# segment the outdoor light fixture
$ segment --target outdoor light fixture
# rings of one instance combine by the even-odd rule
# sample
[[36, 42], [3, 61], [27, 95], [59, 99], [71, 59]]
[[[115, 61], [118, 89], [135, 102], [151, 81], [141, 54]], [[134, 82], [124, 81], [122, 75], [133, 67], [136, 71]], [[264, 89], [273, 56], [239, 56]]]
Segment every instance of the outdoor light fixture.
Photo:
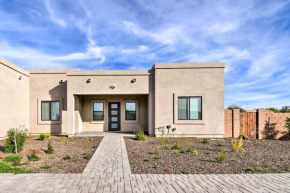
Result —
[[22, 76], [19, 76], [19, 80], [23, 79], [22, 78]]
[[115, 85], [111, 85], [110, 88], [113, 89], [117, 86]]
[[135, 77], [134, 79], [131, 80], [131, 83], [135, 83], [136, 81]]
[[60, 80], [59, 83], [61, 84], [65, 81], [62, 80]]
[[91, 79], [89, 79], [85, 82], [90, 83], [91, 81]]

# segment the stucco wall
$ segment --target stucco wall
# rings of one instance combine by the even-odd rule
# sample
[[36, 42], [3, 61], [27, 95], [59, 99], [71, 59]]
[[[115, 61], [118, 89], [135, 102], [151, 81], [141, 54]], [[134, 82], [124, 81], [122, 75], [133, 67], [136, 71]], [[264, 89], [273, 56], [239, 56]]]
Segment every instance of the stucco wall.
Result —
[[0, 138], [5, 137], [8, 130], [11, 128], [19, 127], [21, 125], [25, 125], [28, 130], [29, 128], [29, 73], [15, 65], [1, 58], [0, 59]]
[[[142, 125], [143, 129], [147, 132], [147, 95], [85, 95], [76, 97], [80, 99], [79, 106], [81, 107], [79, 113], [76, 107], [76, 115], [75, 119], [79, 123], [75, 125], [76, 133], [80, 131], [86, 132], [87, 131], [98, 131], [102, 132], [104, 131], [108, 131], [108, 102], [120, 102], [121, 107], [120, 111], [121, 117], [121, 131], [134, 131], [138, 125]], [[103, 101], [105, 104], [104, 118], [104, 122], [99, 123], [92, 120], [92, 101]], [[131, 101], [137, 101], [137, 121], [125, 121], [125, 103]]]
[[[68, 134], [72, 135], [79, 131], [79, 126], [76, 125], [76, 119], [80, 120], [80, 118], [74, 110], [77, 104], [75, 96], [88, 95], [105, 95], [109, 96], [124, 95], [148, 95], [151, 87], [154, 87], [151, 76], [152, 72], [148, 70], [129, 70], [127, 71], [89, 71], [71, 72], [67, 73], [67, 78], [68, 82], [67, 89], [67, 105], [68, 103], [67, 110], [68, 114], [67, 121], [67, 130]], [[90, 131], [94, 130], [107, 131], [107, 126], [97, 126], [90, 124], [82, 118], [83, 123], [82, 126], [82, 131]], [[82, 110], [83, 114], [88, 112], [89, 113], [86, 101], [90, 100], [92, 99], [85, 98], [88, 96], [82, 96]], [[122, 127], [122, 131], [132, 131], [132, 127], [133, 128], [137, 127], [132, 125], [130, 127], [124, 126]], [[146, 111], [146, 121], [147, 119], [147, 110], [154, 107], [151, 105], [147, 106], [147, 102], [144, 108]], [[113, 89], [109, 87], [113, 85], [117, 86]], [[134, 79], [136, 79], [136, 82], [130, 82]], [[92, 80], [88, 83], [87, 81], [88, 79]], [[149, 101], [152, 102], [152, 96]], [[148, 126], [146, 122], [146, 131]], [[152, 124], [152, 119], [150, 119], [150, 120]], [[142, 124], [144, 128], [145, 124]], [[114, 102], [119, 102], [117, 101], [111, 101]]]
[[[30, 89], [29, 87], [30, 95], [30, 131], [33, 133], [44, 133], [49, 132], [55, 134], [66, 133], [67, 126], [66, 128], [67, 118], [67, 87], [66, 74], [67, 70], [30, 70]], [[61, 100], [61, 121], [56, 123], [50, 122], [44, 122], [40, 121], [40, 117], [41, 113], [39, 108], [41, 100]], [[60, 83], [60, 80], [63, 80], [63, 83]]]
[[[174, 133], [177, 135], [181, 135], [181, 134], [193, 136], [216, 137], [223, 137], [224, 133], [224, 63], [207, 63], [203, 64], [197, 63], [190, 64], [155, 64], [155, 128], [170, 125], [178, 130]], [[190, 120], [182, 123], [177, 123], [176, 119], [177, 113], [177, 96], [184, 96], [182, 95], [197, 96], [203, 96], [203, 120], [201, 121]], [[157, 136], [158, 132], [156, 132]]]

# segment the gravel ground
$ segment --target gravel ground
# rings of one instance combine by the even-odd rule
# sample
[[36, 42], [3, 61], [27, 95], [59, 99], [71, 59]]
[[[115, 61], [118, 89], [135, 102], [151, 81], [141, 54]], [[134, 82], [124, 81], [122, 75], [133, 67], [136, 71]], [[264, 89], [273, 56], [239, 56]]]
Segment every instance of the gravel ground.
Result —
[[[182, 173], [199, 174], [230, 174], [253, 173], [271, 173], [290, 172], [290, 141], [270, 140], [260, 140], [252, 139], [244, 140], [243, 148], [247, 151], [234, 152], [231, 143], [231, 139], [210, 139], [210, 144], [201, 143], [202, 139], [194, 138], [190, 138], [168, 139], [162, 143], [162, 139], [158, 138], [148, 137], [148, 141], [137, 141], [131, 138], [125, 138], [131, 169], [133, 174], [158, 174], [171, 173], [178, 174]], [[220, 163], [217, 162], [216, 158], [219, 154], [219, 152], [224, 152], [226, 156], [225, 162]], [[179, 139], [180, 149], [178, 150], [170, 149], [174, 144], [178, 143]], [[248, 169], [260, 167], [261, 168], [266, 171], [247, 171]], [[187, 153], [180, 153], [180, 151], [185, 151], [189, 149], [193, 150], [193, 152]], [[195, 150], [199, 151], [199, 156], [195, 156]], [[179, 150], [179, 155], [175, 152]], [[154, 152], [158, 152], [158, 154], [154, 154]]]
[[[89, 161], [84, 158], [87, 154], [93, 155], [95, 151], [100, 143], [103, 137], [70, 137], [72, 138], [52, 136], [51, 137], [42, 141], [38, 140], [38, 137], [33, 137], [28, 140], [25, 145], [23, 151], [18, 154], [23, 156], [21, 163], [25, 165], [17, 166], [25, 169], [32, 170], [32, 173], [81, 173], [84, 169]], [[0, 140], [0, 162], [6, 158], [9, 154], [4, 153], [3, 150], [4, 140]], [[39, 161], [29, 161], [28, 157], [34, 149], [37, 153], [37, 154], [40, 159]], [[45, 151], [47, 148], [48, 142], [52, 142], [51, 143], [54, 149], [54, 154], [46, 154]], [[42, 169], [43, 166], [51, 166], [51, 169]], [[71, 159], [67, 160], [62, 159], [67, 156], [71, 156]]]

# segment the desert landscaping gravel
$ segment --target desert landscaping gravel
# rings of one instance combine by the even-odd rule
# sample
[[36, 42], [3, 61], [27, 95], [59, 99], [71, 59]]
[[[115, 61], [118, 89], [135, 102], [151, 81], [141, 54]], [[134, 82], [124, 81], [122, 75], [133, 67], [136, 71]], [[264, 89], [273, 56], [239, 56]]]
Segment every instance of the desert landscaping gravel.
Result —
[[[244, 140], [243, 148], [247, 151], [234, 152], [231, 143], [231, 139], [210, 139], [210, 144], [206, 144], [202, 143], [202, 139], [192, 138], [176, 138], [168, 139], [162, 143], [162, 139], [158, 138], [148, 137], [148, 141], [138, 141], [131, 138], [125, 138], [125, 141], [132, 173], [137, 174], [178, 174], [182, 173], [189, 174], [231, 174], [254, 173], [273, 173], [290, 172], [290, 141], [272, 140], [260, 140], [252, 139]], [[225, 162], [218, 163], [216, 159], [220, 152], [223, 152], [226, 156]], [[177, 142], [181, 148], [179, 150], [171, 149]], [[251, 168], [257, 168], [261, 171], [247, 171]], [[196, 149], [199, 154], [197, 157], [195, 153]], [[190, 152], [186, 152], [189, 148]]]
[[[34, 136], [34, 137], [28, 139], [25, 145], [23, 151], [19, 153], [23, 158], [21, 162], [22, 166], [16, 166], [19, 167], [24, 168], [32, 171], [32, 173], [81, 173], [84, 169], [89, 161], [90, 155], [92, 156], [95, 151], [100, 143], [103, 137], [70, 137], [72, 138], [64, 137], [52, 136], [49, 138], [47, 138], [43, 141], [38, 140], [38, 137]], [[7, 156], [12, 154], [4, 153], [4, 140], [0, 140], [0, 162], [4, 160]], [[40, 159], [39, 161], [29, 161], [28, 157], [34, 149], [36, 151], [37, 155]], [[47, 146], [50, 141], [54, 149], [54, 154], [46, 154]], [[48, 169], [44, 169], [46, 165], [51, 167]], [[72, 158], [70, 159], [63, 159], [67, 156]]]

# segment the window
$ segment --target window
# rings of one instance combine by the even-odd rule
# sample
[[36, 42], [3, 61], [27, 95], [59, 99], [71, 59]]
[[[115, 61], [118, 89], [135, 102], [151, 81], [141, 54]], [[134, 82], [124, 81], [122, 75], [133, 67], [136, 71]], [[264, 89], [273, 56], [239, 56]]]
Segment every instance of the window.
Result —
[[104, 103], [100, 102], [94, 102], [93, 105], [93, 120], [101, 121], [104, 120]]
[[60, 102], [58, 101], [42, 101], [41, 104], [41, 120], [44, 121], [60, 121]]
[[125, 105], [126, 110], [125, 115], [125, 119], [128, 120], [136, 120], [136, 103], [134, 102], [126, 102]]
[[202, 101], [202, 97], [178, 97], [178, 120], [202, 120], [202, 107], [201, 103]]

